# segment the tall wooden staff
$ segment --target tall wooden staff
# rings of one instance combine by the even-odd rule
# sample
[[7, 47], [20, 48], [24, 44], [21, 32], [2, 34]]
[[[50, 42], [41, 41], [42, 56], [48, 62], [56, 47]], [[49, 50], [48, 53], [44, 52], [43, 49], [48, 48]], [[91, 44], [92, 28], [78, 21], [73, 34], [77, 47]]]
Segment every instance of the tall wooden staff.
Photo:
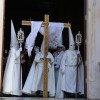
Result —
[[[20, 48], [22, 48], [22, 44], [24, 41], [24, 30], [23, 32], [21, 27], [17, 34], [18, 41], [20, 45]], [[21, 92], [21, 82], [22, 84], [21, 77], [22, 77], [21, 74], [22, 70], [21, 72], [21, 53], [20, 56], [20, 84], [19, 88]]]
[[77, 98], [78, 88], [78, 68], [80, 56], [79, 53], [79, 48], [82, 42], [82, 36], [80, 32], [80, 30], [77, 35], [76, 33], [76, 36], [75, 41], [78, 48], [77, 63], [77, 67], [76, 80], [76, 96]]

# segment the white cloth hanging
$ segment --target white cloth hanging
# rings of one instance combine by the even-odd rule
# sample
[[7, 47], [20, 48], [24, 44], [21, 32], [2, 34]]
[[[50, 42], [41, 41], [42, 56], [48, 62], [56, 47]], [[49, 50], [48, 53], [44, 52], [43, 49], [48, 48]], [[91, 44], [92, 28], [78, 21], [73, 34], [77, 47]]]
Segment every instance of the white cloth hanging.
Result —
[[[59, 23], [49, 22], [49, 38], [48, 42], [49, 48], [55, 49], [59, 43], [62, 44], [62, 33], [64, 26], [64, 24], [63, 23]], [[39, 31], [43, 36], [44, 34], [44, 27], [41, 27]]]
[[31, 21], [31, 31], [27, 38], [26, 39], [25, 47], [28, 51], [28, 56], [32, 55], [31, 54], [31, 52], [34, 46], [35, 40], [40, 29], [42, 22], [43, 21]]

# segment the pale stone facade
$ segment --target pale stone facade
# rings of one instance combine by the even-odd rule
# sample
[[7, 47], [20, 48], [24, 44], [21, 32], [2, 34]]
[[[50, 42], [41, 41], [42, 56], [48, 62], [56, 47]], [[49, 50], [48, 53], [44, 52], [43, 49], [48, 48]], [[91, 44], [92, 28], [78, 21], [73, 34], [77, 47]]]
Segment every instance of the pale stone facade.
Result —
[[95, 98], [100, 99], [100, 53], [99, 55], [100, 51], [100, 0], [88, 0], [87, 5], [87, 97], [90, 98]]
[[[86, 17], [87, 21], [86, 29], [87, 29], [86, 33], [87, 41], [86, 40], [87, 44], [87, 54], [86, 52], [87, 59], [86, 64], [87, 62], [87, 98], [91, 98], [100, 99], [100, 53], [99, 55], [100, 49], [100, 0], [86, 0], [87, 2], [87, 13]], [[0, 0], [0, 91], [1, 89], [1, 76], [2, 60], [2, 53], [3, 45], [2, 47], [3, 37], [3, 20], [4, 4], [4, 0]]]

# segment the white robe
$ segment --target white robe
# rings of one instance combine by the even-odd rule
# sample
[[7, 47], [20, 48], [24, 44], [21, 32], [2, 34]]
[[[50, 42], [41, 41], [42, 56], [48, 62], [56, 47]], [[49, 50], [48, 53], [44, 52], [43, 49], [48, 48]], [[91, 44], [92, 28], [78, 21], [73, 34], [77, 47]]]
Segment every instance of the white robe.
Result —
[[[63, 56], [63, 58], [61, 64], [61, 72], [63, 73], [62, 76], [62, 83], [61, 87], [62, 91], [65, 91], [71, 93], [76, 93], [76, 81], [77, 69], [77, 55], [78, 51], [76, 50], [66, 50]], [[78, 91], [77, 92], [81, 92], [79, 93], [84, 94], [84, 70], [83, 63], [81, 63], [78, 69]]]
[[27, 78], [24, 85], [22, 92], [26, 94], [30, 94], [28, 95], [32, 94], [31, 91], [32, 84], [35, 71], [36, 62], [34, 60], [30, 70]]
[[[56, 96], [54, 97], [59, 98], [64, 98], [64, 92], [62, 90], [62, 79], [63, 77], [61, 71], [61, 66], [60, 68], [58, 76], [58, 79], [56, 92]], [[64, 84], [63, 83], [63, 85], [64, 85]]]
[[21, 95], [21, 88], [22, 84], [21, 83], [23, 82], [20, 82], [20, 77], [21, 79], [20, 74], [20, 51], [15, 49], [16, 48], [11, 48], [11, 50], [10, 50], [6, 65], [5, 72], [4, 71], [3, 85], [3, 93], [6, 94], [17, 95]]
[[[23, 88], [23, 92], [26, 93], [30, 94], [34, 93], [39, 90], [42, 91], [43, 91], [43, 66], [44, 64], [43, 55], [40, 51], [35, 57], [33, 64], [31, 68], [28, 76], [24, 86]], [[54, 69], [53, 62], [54, 60], [52, 55], [49, 51], [47, 58], [51, 60], [51, 62], [48, 62], [48, 88], [49, 96], [55, 96], [55, 84]]]
[[61, 62], [64, 52], [65, 51], [60, 51], [62, 52], [54, 52], [53, 57], [54, 55], [54, 63], [55, 67], [54, 65], [55, 69], [55, 86], [57, 92], [57, 87], [58, 79], [60, 68]]

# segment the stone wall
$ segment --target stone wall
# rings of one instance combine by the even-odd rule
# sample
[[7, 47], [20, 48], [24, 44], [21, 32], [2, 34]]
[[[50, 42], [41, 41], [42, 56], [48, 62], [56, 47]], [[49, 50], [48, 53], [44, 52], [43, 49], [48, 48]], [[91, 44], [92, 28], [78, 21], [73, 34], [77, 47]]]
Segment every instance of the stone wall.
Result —
[[100, 99], [100, 0], [88, 0], [87, 5], [87, 97], [89, 98], [96, 99]]

